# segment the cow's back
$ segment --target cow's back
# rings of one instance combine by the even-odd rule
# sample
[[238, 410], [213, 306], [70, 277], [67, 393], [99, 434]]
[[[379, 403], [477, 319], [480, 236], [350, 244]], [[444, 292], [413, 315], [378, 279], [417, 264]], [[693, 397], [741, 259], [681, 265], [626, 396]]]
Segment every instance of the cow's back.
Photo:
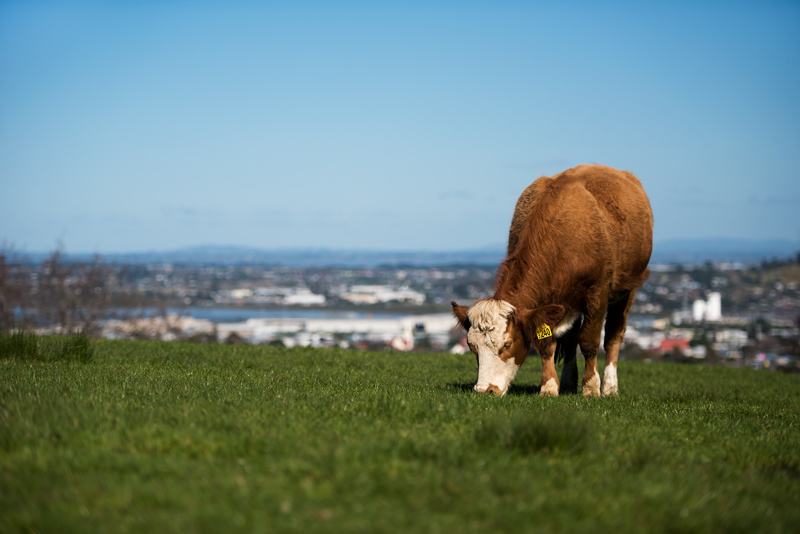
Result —
[[583, 165], [561, 173], [568, 179], [572, 178], [579, 182], [593, 198], [608, 234], [608, 248], [611, 254], [611, 263], [613, 271], [612, 286], [613, 290], [623, 290], [636, 288], [640, 285], [647, 269], [652, 250], [652, 240], [653, 218], [649, 201], [640, 181], [631, 173], [599, 165]]
[[538, 266], [551, 272], [540, 274], [557, 286], [570, 285], [570, 281], [576, 279], [606, 279], [614, 291], [634, 289], [639, 286], [645, 276], [652, 249], [652, 233], [653, 219], [648, 199], [639, 180], [630, 173], [599, 165], [581, 165], [554, 176], [539, 178], [524, 191], [517, 204], [509, 235], [509, 257], [519, 246], [530, 248], [538, 260]]

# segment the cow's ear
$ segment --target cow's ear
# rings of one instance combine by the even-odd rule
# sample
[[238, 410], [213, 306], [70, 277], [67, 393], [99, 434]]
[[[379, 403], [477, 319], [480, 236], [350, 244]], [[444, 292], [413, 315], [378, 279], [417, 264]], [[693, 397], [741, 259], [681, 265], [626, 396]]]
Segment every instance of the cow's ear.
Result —
[[454, 301], [452, 301], [451, 304], [453, 308], [453, 314], [459, 324], [465, 331], [469, 331], [471, 325], [467, 313], [470, 307], [464, 306], [460, 306]]
[[521, 327], [527, 340], [531, 343], [552, 336], [556, 325], [564, 318], [566, 312], [564, 307], [559, 305], [547, 305], [531, 310], [526, 310], [521, 314]]

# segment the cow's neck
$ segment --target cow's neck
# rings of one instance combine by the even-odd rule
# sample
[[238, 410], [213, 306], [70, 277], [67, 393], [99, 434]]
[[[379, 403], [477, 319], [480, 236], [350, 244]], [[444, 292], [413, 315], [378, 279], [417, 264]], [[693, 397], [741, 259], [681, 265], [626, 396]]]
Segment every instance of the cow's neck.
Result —
[[521, 258], [517, 256], [510, 256], [499, 266], [494, 299], [503, 300], [520, 309], [531, 309], [551, 303], [547, 301], [552, 299], [551, 290], [551, 284], [543, 278], [541, 269], [533, 269], [533, 257]]

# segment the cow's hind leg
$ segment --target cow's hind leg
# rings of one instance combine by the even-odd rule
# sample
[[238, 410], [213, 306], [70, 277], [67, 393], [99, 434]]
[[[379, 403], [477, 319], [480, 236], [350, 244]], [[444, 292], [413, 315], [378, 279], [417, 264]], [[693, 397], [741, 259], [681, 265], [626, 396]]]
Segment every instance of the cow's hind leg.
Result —
[[583, 324], [580, 331], [579, 344], [585, 359], [585, 367], [583, 378], [582, 395], [587, 396], [600, 396], [600, 379], [597, 367], [597, 354], [599, 350], [603, 324], [607, 307], [607, 293], [593, 295], [587, 299], [587, 304]]
[[628, 313], [634, 300], [636, 290], [613, 295], [609, 303], [606, 321], [604, 348], [606, 352], [606, 363], [602, 383], [602, 395], [618, 395], [617, 365], [619, 352], [625, 333]]
[[571, 326], [570, 330], [559, 338], [557, 342], [556, 355], [556, 361], [563, 359], [563, 365], [560, 383], [560, 394], [571, 393], [577, 393], [578, 385], [577, 350], [581, 327], [580, 318]]

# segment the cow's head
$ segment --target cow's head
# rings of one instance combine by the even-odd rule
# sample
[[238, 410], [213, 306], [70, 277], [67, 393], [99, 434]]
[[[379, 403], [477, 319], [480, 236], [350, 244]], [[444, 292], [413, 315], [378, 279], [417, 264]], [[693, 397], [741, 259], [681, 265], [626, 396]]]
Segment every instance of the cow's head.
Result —
[[471, 307], [461, 306], [452, 301], [453, 313], [461, 327], [466, 330], [469, 348], [476, 355], [478, 362], [478, 379], [474, 388], [478, 393], [491, 392], [497, 395], [504, 395], [526, 357], [531, 346], [535, 347], [540, 354], [548, 350], [550, 343], [555, 344], [555, 335], [543, 335], [542, 331], [543, 325], [547, 325], [551, 332], [555, 330], [555, 326], [564, 318], [565, 311], [562, 306], [550, 305], [530, 310], [519, 310], [506, 301], [494, 299], [486, 299], [475, 302]]

